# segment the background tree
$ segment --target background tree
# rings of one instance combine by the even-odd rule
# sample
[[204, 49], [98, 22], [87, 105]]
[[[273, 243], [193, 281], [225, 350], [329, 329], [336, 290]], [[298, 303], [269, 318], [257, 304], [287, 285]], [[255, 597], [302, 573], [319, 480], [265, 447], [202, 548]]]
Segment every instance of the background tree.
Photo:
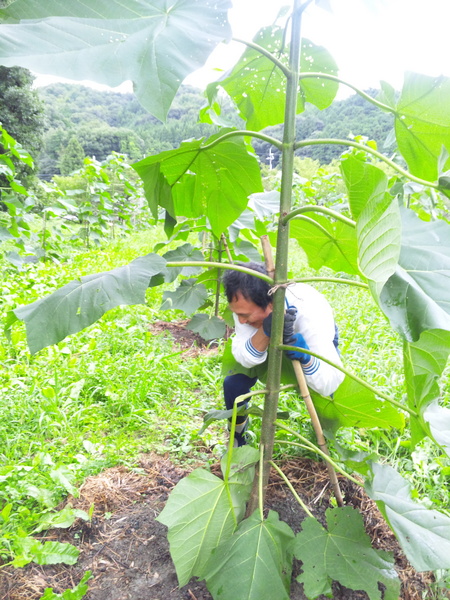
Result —
[[[43, 143], [44, 121], [44, 107], [37, 91], [32, 89], [34, 78], [28, 69], [20, 67], [9, 67], [0, 66], [0, 120], [3, 126], [14, 139], [29, 151], [33, 159], [37, 159]], [[32, 172], [26, 165], [18, 164], [18, 176], [28, 175]]]
[[77, 137], [73, 136], [62, 154], [59, 166], [62, 175], [68, 175], [74, 171], [80, 169], [83, 165], [85, 154], [84, 149]]

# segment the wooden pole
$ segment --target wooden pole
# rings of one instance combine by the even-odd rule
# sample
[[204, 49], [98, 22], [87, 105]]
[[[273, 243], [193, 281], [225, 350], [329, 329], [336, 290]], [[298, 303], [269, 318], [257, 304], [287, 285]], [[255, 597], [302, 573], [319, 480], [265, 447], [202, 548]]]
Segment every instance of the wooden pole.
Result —
[[[293, 360], [293, 366], [299, 386], [301, 396], [304, 401], [310, 416], [320, 449], [328, 456], [330, 455], [319, 419], [314, 405], [311, 398], [302, 367], [299, 361]], [[330, 480], [336, 499], [338, 505], [343, 507], [344, 503], [336, 473], [330, 463], [326, 462], [327, 467]]]

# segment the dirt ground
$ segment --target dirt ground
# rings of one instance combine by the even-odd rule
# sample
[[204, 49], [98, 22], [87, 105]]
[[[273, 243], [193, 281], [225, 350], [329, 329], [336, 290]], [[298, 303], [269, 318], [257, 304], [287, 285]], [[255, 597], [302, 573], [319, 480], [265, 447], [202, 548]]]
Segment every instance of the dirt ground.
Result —
[[[88, 511], [93, 503], [95, 508], [91, 522], [78, 521], [68, 530], [55, 529], [48, 532], [40, 539], [72, 543], [81, 550], [76, 566], [67, 566], [62, 564], [43, 566], [31, 564], [21, 569], [6, 567], [0, 571], [0, 600], [39, 600], [47, 587], [59, 594], [77, 585], [87, 570], [93, 572], [85, 600], [212, 600], [203, 582], [193, 581], [179, 589], [174, 567], [170, 556], [166, 527], [154, 520], [163, 508], [171, 490], [189, 472], [174, 465], [168, 456], [143, 455], [137, 472], [120, 467], [108, 469], [99, 475], [87, 478], [77, 498], [69, 497], [65, 504]], [[420, 600], [431, 580], [431, 574], [415, 572], [404, 557], [394, 537], [375, 505], [360, 488], [346, 480], [340, 480], [346, 501], [360, 510], [375, 548], [383, 549], [394, 553], [398, 573], [402, 582], [402, 600]], [[326, 509], [330, 506], [330, 490], [325, 466], [308, 459], [290, 460], [279, 465], [313, 514], [323, 523]], [[298, 533], [305, 515], [278, 474], [273, 470], [267, 495], [266, 510], [272, 509]], [[172, 336], [175, 344], [186, 352], [186, 357], [194, 357], [200, 352], [215, 352], [214, 348], [196, 334], [185, 329], [186, 322], [174, 323], [161, 322], [151, 326], [152, 333]], [[333, 590], [334, 600], [368, 600], [364, 592], [352, 591], [335, 584]], [[302, 587], [294, 578], [301, 572], [301, 563], [295, 560], [290, 600], [306, 600]], [[220, 475], [219, 465], [213, 465], [212, 470], [215, 474]]]
[[[79, 497], [66, 500], [73, 506], [87, 511], [94, 502], [95, 510], [91, 524], [79, 521], [68, 530], [51, 530], [41, 539], [73, 543], [81, 550], [79, 560], [75, 566], [57, 565], [42, 566], [31, 564], [22, 569], [5, 568], [0, 573], [0, 600], [38, 600], [48, 586], [57, 594], [76, 585], [88, 569], [93, 573], [85, 600], [210, 600], [211, 596], [203, 582], [193, 581], [179, 589], [174, 567], [170, 557], [165, 527], [154, 519], [160, 513], [172, 488], [187, 472], [173, 465], [167, 457], [144, 455], [141, 461], [139, 474], [120, 468], [111, 468], [96, 476], [89, 477], [81, 488]], [[402, 581], [402, 600], [417, 600], [421, 598], [431, 575], [416, 573], [409, 565], [373, 502], [358, 488], [354, 490], [353, 484], [342, 481], [342, 487], [347, 498], [362, 512], [367, 529], [375, 547], [395, 552], [397, 569]], [[308, 459], [295, 459], [280, 465], [315, 516], [322, 520], [329, 503], [330, 494], [325, 466]], [[297, 532], [305, 515], [277, 473], [273, 471], [267, 497], [267, 509], [275, 510]], [[367, 600], [365, 592], [356, 592], [334, 585], [334, 600]], [[292, 600], [306, 600], [301, 587], [294, 579], [290, 595]], [[301, 564], [294, 560], [294, 577], [300, 572]], [[214, 464], [212, 471], [218, 474], [220, 466]]]

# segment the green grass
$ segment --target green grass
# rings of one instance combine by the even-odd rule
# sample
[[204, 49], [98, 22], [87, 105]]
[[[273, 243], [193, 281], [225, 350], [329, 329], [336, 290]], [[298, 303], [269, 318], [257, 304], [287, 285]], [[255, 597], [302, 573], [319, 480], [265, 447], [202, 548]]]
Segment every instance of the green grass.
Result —
[[[111, 465], [123, 464], [135, 469], [140, 453], [152, 451], [169, 454], [176, 461], [205, 462], [217, 460], [225, 450], [226, 430], [224, 423], [215, 423], [199, 437], [203, 414], [214, 408], [223, 408], [220, 353], [189, 358], [167, 336], [151, 334], [149, 324], [159, 320], [171, 321], [186, 317], [179, 311], [160, 311], [163, 287], [148, 289], [145, 305], [116, 308], [86, 330], [32, 356], [27, 350], [24, 326], [14, 325], [11, 343], [3, 335], [0, 339], [0, 389], [2, 408], [0, 415], [0, 549], [5, 558], [19, 527], [25, 532], [31, 532], [45, 512], [49, 511], [89, 474], [96, 473]], [[322, 283], [317, 285], [333, 306], [341, 335], [341, 349], [347, 368], [399, 401], [403, 401], [404, 387], [401, 371], [401, 342], [377, 309], [368, 292], [357, 288]], [[29, 303], [79, 276], [115, 268], [151, 251], [155, 242], [164, 238], [161, 229], [156, 229], [119, 240], [99, 250], [80, 253], [62, 265], [46, 264], [30, 265], [20, 273], [6, 265], [0, 286], [2, 318], [17, 305]], [[341, 442], [355, 449], [376, 450], [410, 479], [418, 495], [428, 504], [445, 507], [450, 499], [448, 489], [450, 461], [425, 441], [410, 455], [407, 434], [397, 431], [362, 430], [344, 431], [340, 433]], [[282, 393], [280, 406], [291, 411], [291, 425], [313, 440], [311, 427], [303, 406], [295, 392]], [[309, 274], [302, 252], [294, 249], [291, 267], [297, 277]], [[255, 417], [252, 428], [257, 439], [260, 425]], [[11, 504], [11, 515], [1, 514]], [[258, 396], [254, 403], [262, 404], [262, 397]]]

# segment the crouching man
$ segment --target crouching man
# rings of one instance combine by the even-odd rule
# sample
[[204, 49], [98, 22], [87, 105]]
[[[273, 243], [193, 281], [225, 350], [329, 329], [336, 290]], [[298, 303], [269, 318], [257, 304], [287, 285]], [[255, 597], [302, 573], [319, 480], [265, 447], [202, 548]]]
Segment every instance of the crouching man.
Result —
[[[226, 376], [224, 382], [224, 393], [226, 408], [232, 409], [236, 398], [249, 392], [266, 370], [267, 352], [270, 341], [273, 305], [272, 298], [269, 294], [270, 286], [266, 281], [243, 272], [228, 270], [222, 278], [227, 299], [235, 320], [235, 332], [232, 342], [232, 353], [236, 362], [243, 367], [242, 371]], [[295, 283], [286, 288], [285, 306], [286, 304], [283, 338], [283, 344], [309, 349], [341, 366], [338, 348], [338, 335], [331, 307], [323, 295], [307, 284]], [[300, 351], [285, 352], [288, 359], [300, 361], [308, 386], [325, 397], [334, 393], [344, 378], [344, 374], [327, 363]], [[236, 428], [234, 446], [242, 446], [247, 442], [246, 433], [248, 426], [248, 417], [238, 415]], [[240, 263], [240, 265], [267, 275], [265, 267], [261, 263]]]

